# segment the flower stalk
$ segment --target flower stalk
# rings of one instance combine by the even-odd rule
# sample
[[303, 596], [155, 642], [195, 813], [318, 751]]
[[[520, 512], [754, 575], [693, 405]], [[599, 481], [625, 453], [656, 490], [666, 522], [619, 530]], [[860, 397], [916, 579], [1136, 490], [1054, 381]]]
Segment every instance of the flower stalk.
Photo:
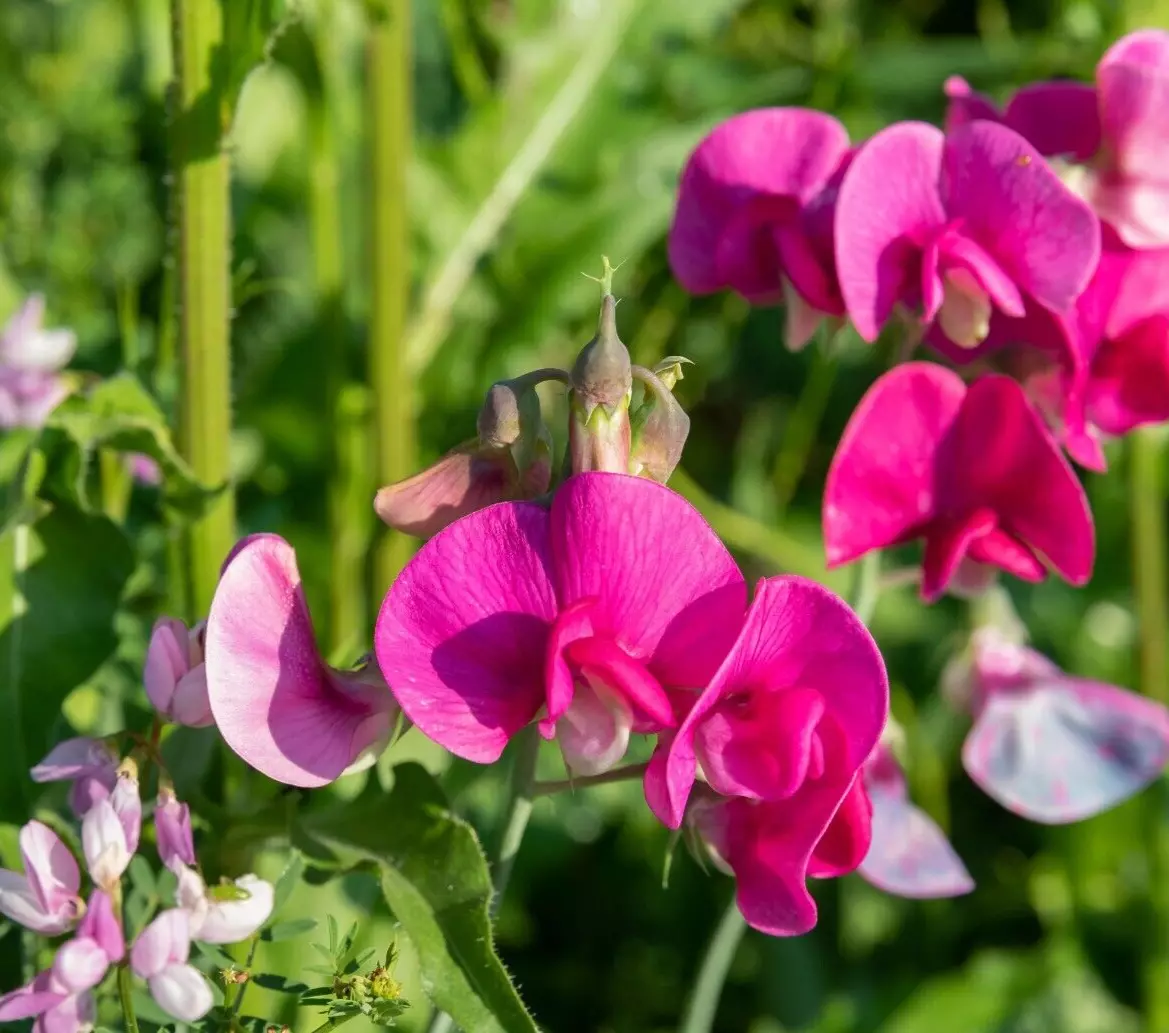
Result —
[[[180, 449], [200, 479], [210, 485], [226, 485], [230, 477], [231, 388], [230, 381], [230, 164], [221, 144], [229, 115], [223, 84], [212, 73], [222, 59], [224, 42], [222, 4], [217, 0], [171, 0], [176, 110], [171, 139], [179, 217], [179, 335], [181, 371], [178, 423]], [[190, 577], [188, 607], [192, 613], [206, 613], [214, 593], [219, 567], [231, 547], [235, 531], [235, 498], [229, 486], [186, 532], [187, 565]]]

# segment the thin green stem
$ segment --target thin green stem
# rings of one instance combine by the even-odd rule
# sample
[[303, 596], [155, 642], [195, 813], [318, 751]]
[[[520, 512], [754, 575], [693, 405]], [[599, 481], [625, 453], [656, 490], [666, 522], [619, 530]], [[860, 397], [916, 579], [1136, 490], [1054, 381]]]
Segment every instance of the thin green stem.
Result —
[[806, 380], [785, 428], [782, 446], [775, 462], [772, 479], [778, 513], [782, 514], [787, 508], [804, 474], [836, 377], [838, 361], [828, 348], [814, 344], [810, 365]]
[[881, 550], [874, 550], [864, 556], [855, 567], [855, 580], [851, 596], [850, 603], [858, 618], [866, 625], [870, 623], [883, 587], [881, 575]]
[[731, 965], [747, 926], [738, 908], [736, 899], [733, 895], [709, 943], [678, 1029], [679, 1033], [707, 1033], [712, 1029], [720, 997]]
[[116, 523], [123, 523], [127, 514], [132, 485], [132, 479], [123, 454], [111, 449], [101, 448], [98, 452], [98, 464], [103, 511]]
[[[171, 133], [179, 212], [179, 270], [181, 377], [178, 431], [181, 450], [202, 482], [214, 485], [228, 484], [230, 477], [231, 392], [229, 340], [231, 293], [229, 162], [221, 144], [229, 115], [216, 70], [223, 60], [223, 17], [221, 0], [171, 0], [177, 110]], [[234, 496], [230, 489], [220, 495], [202, 518], [191, 525], [186, 534], [191, 613], [202, 616], [209, 609], [221, 564], [233, 542], [235, 530]]]
[[123, 963], [118, 967], [117, 978], [118, 991], [125, 1024], [125, 1033], [140, 1033], [133, 1004], [132, 991], [131, 973], [127, 963]]
[[258, 934], [252, 937], [244, 967], [244, 971], [250, 978], [241, 984], [231, 1007], [231, 1014], [234, 1020], [240, 1013], [244, 997], [247, 989], [251, 982], [250, 975], [260, 940]]
[[[516, 737], [506, 805], [503, 812], [499, 835], [492, 853], [492, 880], [494, 892], [491, 909], [493, 919], [497, 912], [508, 883], [531, 814], [535, 795], [535, 773], [540, 741], [536, 728], [530, 725]], [[427, 1027], [427, 1033], [448, 1033], [455, 1028], [453, 1019], [446, 1013], [435, 1011]]]
[[[330, 648], [333, 653], [351, 658], [366, 634], [365, 560], [368, 553], [369, 510], [367, 470], [350, 464], [354, 435], [363, 436], [364, 427], [354, 424], [352, 400], [348, 395], [350, 375], [344, 304], [344, 272], [340, 204], [340, 157], [335, 127], [333, 93], [335, 35], [331, 2], [318, 5], [314, 44], [320, 74], [317, 82], [308, 86], [310, 140], [309, 171], [309, 217], [312, 239], [314, 282], [322, 360], [325, 368], [322, 383], [332, 436], [327, 490], [330, 594]], [[359, 422], [368, 414], [358, 411]]]
[[346, 1015], [329, 1019], [310, 1032], [312, 1033], [326, 1033], [345, 1024], [361, 1013], [355, 1012]]
[[[371, 304], [369, 351], [370, 384], [373, 392], [376, 487], [402, 480], [414, 472], [414, 384], [405, 355], [405, 328], [410, 286], [410, 257], [406, 183], [411, 147], [411, 57], [410, 0], [393, 0], [383, 11], [371, 12], [366, 47], [368, 118], [370, 140]], [[375, 551], [373, 591], [378, 601], [412, 552], [412, 541], [402, 533], [383, 530]]]
[[[1130, 440], [1130, 477], [1132, 520], [1133, 574], [1139, 630], [1139, 667], [1142, 692], [1156, 701], [1169, 705], [1169, 571], [1167, 564], [1166, 488], [1164, 480], [1165, 453], [1159, 430], [1145, 429], [1134, 432]], [[1165, 823], [1166, 787], [1163, 780], [1152, 786], [1146, 797], [1147, 816], [1144, 823], [1150, 902], [1144, 959], [1145, 1008], [1148, 1033], [1169, 1033], [1169, 830]]]
[[648, 763], [638, 763], [615, 768], [601, 774], [573, 779], [538, 781], [532, 784], [531, 795], [537, 797], [555, 794], [564, 791], [573, 791], [598, 785], [635, 779], [643, 776], [648, 767]]

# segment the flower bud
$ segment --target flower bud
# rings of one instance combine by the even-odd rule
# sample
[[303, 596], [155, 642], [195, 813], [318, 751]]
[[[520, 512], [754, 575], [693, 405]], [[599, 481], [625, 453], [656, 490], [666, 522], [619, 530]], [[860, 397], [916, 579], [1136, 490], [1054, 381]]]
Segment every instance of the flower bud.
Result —
[[632, 390], [632, 363], [627, 349], [618, 336], [615, 321], [616, 299], [610, 294], [604, 294], [597, 333], [579, 355], [571, 373], [569, 447], [572, 471], [576, 473], [590, 471], [627, 472], [631, 442], [629, 407]]
[[656, 364], [652, 371], [668, 391], [672, 392], [678, 382], [684, 379], [684, 365], [692, 365], [693, 361], [683, 356], [667, 356]]
[[169, 785], [164, 785], [160, 788], [154, 814], [157, 845], [159, 856], [165, 866], [171, 869], [176, 862], [192, 866], [196, 864], [196, 860], [188, 805], [180, 802]]
[[[633, 375], [645, 385], [645, 397], [631, 417], [632, 442], [628, 469], [630, 473], [643, 475], [665, 484], [680, 461], [690, 426], [689, 417], [663, 381], [655, 373], [635, 365]], [[675, 364], [668, 368], [677, 370], [675, 380], [681, 376], [680, 365]]]
[[182, 621], [172, 618], [161, 618], [155, 623], [148, 649], [144, 669], [145, 688], [149, 699], [159, 713], [173, 722], [194, 727], [205, 727], [214, 723], [208, 698], [205, 668], [203, 664], [203, 637], [205, 625], [201, 622], [189, 630]]

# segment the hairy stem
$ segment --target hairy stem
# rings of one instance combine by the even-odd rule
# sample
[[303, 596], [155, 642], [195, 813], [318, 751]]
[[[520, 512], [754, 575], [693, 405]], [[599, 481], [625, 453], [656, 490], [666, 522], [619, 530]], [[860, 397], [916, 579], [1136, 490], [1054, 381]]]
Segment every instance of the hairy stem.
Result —
[[[368, 114], [371, 149], [369, 170], [371, 237], [371, 318], [369, 348], [370, 383], [373, 392], [376, 487], [404, 479], [414, 471], [414, 383], [405, 359], [405, 327], [410, 288], [409, 229], [407, 214], [406, 177], [411, 145], [411, 59], [410, 0], [391, 0], [382, 12], [371, 12], [366, 46]], [[373, 588], [377, 603], [412, 552], [412, 540], [399, 532], [383, 529], [375, 553]]]
[[[1145, 429], [1134, 432], [1130, 440], [1130, 477], [1132, 520], [1133, 572], [1139, 630], [1139, 665], [1141, 690], [1162, 704], [1169, 704], [1169, 570], [1167, 566], [1167, 531], [1165, 514], [1164, 449], [1158, 430]], [[1148, 1033], [1169, 1033], [1169, 833], [1164, 820], [1167, 788], [1162, 778], [1146, 793], [1145, 846], [1150, 892], [1144, 960], [1145, 1009]]]
[[[221, 0], [171, 0], [177, 110], [171, 138], [179, 209], [179, 271], [181, 380], [178, 424], [180, 449], [202, 482], [219, 486], [229, 482], [231, 411], [229, 338], [231, 293], [229, 162], [221, 144], [229, 115], [218, 76], [213, 74], [223, 57], [223, 20]], [[189, 527], [186, 534], [190, 613], [199, 617], [207, 612], [216, 586], [220, 566], [233, 542], [235, 527], [234, 495], [229, 488], [218, 497], [204, 516]]]
[[709, 943], [678, 1029], [680, 1033], [707, 1033], [712, 1029], [723, 987], [732, 962], [747, 926], [738, 908], [736, 899], [733, 895]]

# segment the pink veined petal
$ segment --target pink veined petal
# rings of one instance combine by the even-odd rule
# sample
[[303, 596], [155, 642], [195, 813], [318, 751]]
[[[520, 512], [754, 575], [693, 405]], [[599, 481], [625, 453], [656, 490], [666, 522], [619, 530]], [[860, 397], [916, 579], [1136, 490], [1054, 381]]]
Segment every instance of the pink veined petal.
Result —
[[822, 113], [796, 108], [770, 108], [743, 113], [720, 124], [694, 150], [682, 172], [677, 205], [668, 240], [669, 261], [675, 276], [687, 291], [697, 294], [710, 293], [730, 286], [723, 278], [727, 261], [725, 244], [720, 271], [720, 247], [723, 235], [739, 211], [757, 198], [788, 199], [792, 215], [825, 184], [848, 149], [848, 134], [836, 119]]
[[961, 563], [967, 556], [973, 543], [994, 529], [996, 522], [994, 511], [983, 507], [956, 517], [940, 517], [932, 521], [926, 530], [922, 564], [923, 568], [921, 595], [926, 602], [933, 602], [940, 598], [957, 574]]
[[874, 341], [899, 301], [914, 308], [920, 300], [921, 254], [930, 236], [946, 222], [946, 214], [938, 188], [944, 142], [942, 131], [923, 123], [905, 122], [885, 128], [860, 147], [844, 176], [838, 197], [835, 221], [835, 250], [838, 276], [845, 307], [861, 338]]
[[86, 991], [66, 996], [57, 1004], [48, 1010], [34, 1026], [38, 1033], [85, 1033], [93, 1028], [96, 1018], [96, 1004], [91, 992]]
[[38, 974], [32, 982], [0, 996], [0, 1022], [12, 1022], [41, 1015], [50, 1008], [60, 1003], [65, 995], [53, 985], [51, 970], [47, 970]]
[[374, 508], [381, 520], [391, 527], [426, 540], [459, 518], [497, 502], [521, 499], [525, 493], [514, 461], [508, 451], [494, 452], [482, 448], [476, 439], [456, 448], [425, 470], [403, 481], [381, 488], [375, 497]]
[[872, 837], [872, 807], [861, 776], [857, 773], [824, 832], [814, 849], [808, 864], [809, 877], [823, 878], [838, 877], [855, 871], [868, 853]]
[[549, 635], [545, 660], [546, 698], [546, 715], [539, 723], [540, 732], [546, 740], [554, 737], [556, 721], [565, 713], [571, 704], [575, 688], [574, 674], [566, 655], [567, 648], [575, 641], [592, 637], [594, 633], [592, 614], [594, 599], [584, 599], [562, 610], [556, 618]]
[[1169, 314], [1152, 317], [1130, 327], [1120, 339], [1106, 340], [1094, 357], [1086, 402], [1089, 419], [1107, 434], [1122, 435], [1138, 426], [1169, 421]]
[[781, 288], [781, 267], [774, 234], [775, 227], [796, 219], [798, 215], [797, 202], [790, 198], [762, 195], [752, 199], [737, 209], [728, 221], [719, 239], [715, 255], [715, 265], [718, 279], [724, 286], [734, 290], [753, 305], [769, 305], [777, 302]]
[[53, 965], [53, 973], [57, 982], [70, 994], [80, 993], [95, 986], [103, 979], [110, 964], [107, 954], [95, 940], [78, 937], [64, 944], [58, 949]]
[[171, 964], [150, 978], [149, 985], [151, 995], [160, 1008], [179, 1021], [189, 1023], [196, 1022], [210, 1011], [214, 1004], [213, 996], [206, 978], [193, 966], [186, 964]]
[[1084, 490], [1018, 383], [1003, 375], [982, 376], [969, 389], [947, 445], [942, 471], [945, 475], [943, 495], [948, 512], [965, 513], [987, 506], [997, 514], [999, 526], [1039, 553], [1070, 583], [1080, 585], [1090, 578], [1094, 561], [1094, 525]]
[[120, 920], [114, 911], [113, 905], [109, 895], [100, 890], [95, 890], [90, 896], [86, 912], [77, 930], [77, 938], [86, 938], [98, 944], [104, 953], [109, 963], [116, 963], [125, 956], [125, 942]]
[[26, 876], [10, 870], [0, 869], [0, 914], [28, 929], [50, 935], [65, 931], [72, 923], [44, 911]]
[[176, 860], [185, 865], [194, 865], [196, 861], [188, 805], [177, 800], [172, 792], [164, 792], [159, 795], [154, 814], [158, 852], [164, 865], [169, 869]]
[[584, 473], [568, 479], [553, 498], [551, 537], [557, 592], [561, 606], [568, 607], [583, 599], [594, 598], [593, 621], [599, 635], [609, 635], [631, 658], [642, 660], [663, 686], [697, 686], [710, 679], [733, 642], [745, 609], [746, 587], [736, 563], [707, 522], [690, 503], [665, 486], [644, 478], [612, 473]]
[[962, 232], [983, 247], [1017, 286], [1046, 307], [1056, 311], [1067, 311], [1088, 284], [1100, 256], [1100, 229], [1098, 219], [1089, 206], [1064, 185], [1033, 146], [1010, 128], [981, 120], [958, 128], [947, 138], [941, 180], [941, 194], [950, 217], [961, 219]]
[[353, 761], [365, 743], [356, 743], [359, 730], [376, 709], [371, 697], [344, 692], [318, 652], [293, 548], [274, 535], [259, 535], [240, 548], [224, 569], [211, 606], [206, 631], [205, 660], [208, 694], [216, 724], [229, 746], [249, 764], [276, 781], [307, 787], [323, 785], [339, 776]]
[[948, 101], [945, 119], [945, 131], [949, 134], [960, 126], [977, 119], [989, 120], [997, 122], [1002, 120], [1002, 116], [998, 108], [989, 97], [972, 89], [969, 83], [962, 76], [954, 75], [946, 79], [943, 89]]
[[567, 766], [574, 775], [584, 777], [596, 775], [612, 768], [626, 754], [632, 725], [632, 711], [627, 699], [604, 684], [591, 684], [578, 687], [571, 705], [557, 721], [556, 732]]
[[378, 662], [405, 714], [429, 737], [460, 757], [483, 764], [498, 759], [509, 738], [532, 720], [544, 701], [544, 665], [549, 626], [558, 612], [550, 572], [549, 515], [543, 507], [527, 503], [503, 503], [472, 514], [449, 526], [425, 544], [394, 582], [382, 606], [374, 636]]
[[715, 791], [726, 796], [740, 796], [757, 799], [781, 799], [792, 795], [806, 779], [816, 744], [815, 733], [825, 711], [825, 700], [815, 689], [794, 686], [772, 692], [762, 690], [749, 693], [742, 702], [728, 701], [714, 708], [698, 723], [694, 733], [694, 748], [708, 782]]
[[825, 714], [835, 720], [842, 742], [842, 766], [856, 770], [875, 746], [888, 712], [888, 684], [883, 661], [869, 633], [844, 602], [816, 583], [790, 575], [761, 580], [737, 641], [713, 679], [686, 716], [664, 759], [657, 762], [652, 777], [656, 784], [646, 790], [658, 819], [671, 828], [679, 827], [696, 773], [694, 731], [721, 700], [743, 690], [804, 688], [814, 690], [823, 698]]
[[1126, 35], [1107, 51], [1097, 67], [1097, 81], [1103, 137], [1111, 166], [1125, 176], [1163, 181], [1169, 178], [1169, 141], [1165, 134], [1165, 112], [1169, 106], [1169, 33], [1156, 29], [1146, 29]]
[[189, 918], [186, 912], [179, 908], [171, 908], [162, 912], [146, 926], [138, 936], [131, 949], [130, 956], [131, 967], [137, 976], [149, 979], [171, 965], [185, 963], [189, 956], [190, 946]]
[[22, 827], [19, 838], [21, 851], [29, 884], [42, 910], [52, 916], [72, 907], [80, 887], [80, 873], [76, 860], [54, 831], [45, 824], [34, 820]]
[[876, 548], [884, 548], [913, 535], [934, 514], [936, 505], [934, 482], [938, 451], [960, 409], [966, 388], [957, 374], [931, 363], [914, 362], [895, 367], [872, 385], [851, 416], [833, 458], [826, 481], [823, 511], [823, 530], [828, 563], [831, 568], [851, 561]]
[[1025, 138], [1044, 156], [1068, 156], [1078, 162], [1085, 162], [1095, 155], [1101, 145], [1101, 128], [1095, 87], [1088, 84], [1071, 81], [1052, 81], [1031, 84], [1023, 87], [1008, 102], [1004, 114], [1005, 123]]
[[1134, 795], [1157, 778], [1169, 760], [1169, 712], [1160, 704], [1116, 687], [1064, 676], [1041, 682], [1029, 691], [991, 693], [963, 746], [963, 765], [979, 787], [1003, 806], [1029, 819], [1044, 824], [1072, 823], [1102, 812]]
[[30, 776], [35, 783], [76, 779], [83, 775], [114, 768], [118, 760], [102, 741], [86, 737], [75, 737], [58, 743], [39, 763], [30, 770]]
[[675, 724], [673, 707], [669, 697], [655, 678], [637, 661], [632, 659], [614, 643], [606, 639], [596, 637], [575, 642], [568, 649], [568, 656], [589, 676], [602, 680], [618, 692], [631, 704], [635, 727], [640, 731], [655, 731]]
[[864, 879], [885, 892], [914, 899], [927, 899], [960, 896], [973, 890], [974, 884], [965, 867], [940, 829], [925, 813], [911, 803], [903, 792], [897, 793], [870, 784], [869, 795], [872, 806], [872, 844], [858, 871]]

